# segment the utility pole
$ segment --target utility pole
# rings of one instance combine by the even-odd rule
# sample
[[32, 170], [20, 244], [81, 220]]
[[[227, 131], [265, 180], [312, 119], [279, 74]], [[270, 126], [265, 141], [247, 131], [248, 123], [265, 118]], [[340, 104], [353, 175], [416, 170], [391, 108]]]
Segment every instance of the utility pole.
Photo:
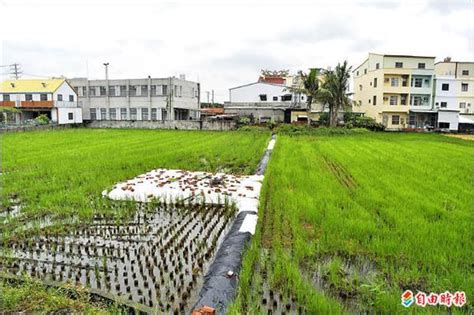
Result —
[[212, 105], [214, 105], [214, 90], [212, 90]]
[[105, 66], [105, 70], [106, 88], [106, 102], [107, 108], [106, 119], [110, 119], [110, 107], [109, 90], [109, 86], [108, 69], [109, 63], [107, 62], [102, 64]]
[[108, 80], [108, 69], [109, 63], [107, 62], [108, 63], [103, 63], [103, 64], [105, 67], [105, 79]]
[[21, 69], [21, 65], [17, 63], [13, 63], [15, 64], [10, 65], [10, 74], [17, 80], [19, 79], [22, 73]]
[[210, 104], [210, 100], [209, 95], [210, 97], [210, 91], [206, 91], [207, 97], [207, 105], [209, 108]]

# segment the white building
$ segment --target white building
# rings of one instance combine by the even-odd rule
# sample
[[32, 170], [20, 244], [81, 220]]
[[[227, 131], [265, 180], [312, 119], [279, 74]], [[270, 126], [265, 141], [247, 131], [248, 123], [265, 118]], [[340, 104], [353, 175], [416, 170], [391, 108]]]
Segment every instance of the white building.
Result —
[[235, 114], [243, 116], [248, 116], [252, 115], [257, 121], [262, 122], [271, 120], [277, 122], [288, 122], [292, 109], [301, 109], [306, 107], [306, 95], [302, 95], [291, 91], [287, 85], [283, 84], [270, 83], [261, 81], [240, 86], [229, 89], [229, 102], [224, 103], [224, 110], [226, 114]]
[[19, 120], [22, 121], [33, 119], [42, 114], [47, 115], [53, 123], [63, 124], [82, 123], [82, 110], [78, 106], [76, 92], [65, 79], [47, 79], [43, 80], [17, 80], [3, 81], [0, 87], [0, 106], [20, 109]]
[[115, 80], [89, 80], [85, 78], [79, 78], [68, 80], [78, 93], [79, 99], [79, 105], [83, 110], [85, 120], [149, 120], [154, 121], [177, 120], [200, 120], [200, 84], [195, 82], [186, 81], [183, 75], [179, 79], [174, 77], [164, 78], [129, 79]]
[[434, 104], [438, 112], [438, 127], [443, 129], [456, 130], [462, 131], [468, 129], [472, 129], [474, 125], [474, 62], [453, 62], [448, 57], [445, 61], [436, 63], [435, 68], [436, 79]]

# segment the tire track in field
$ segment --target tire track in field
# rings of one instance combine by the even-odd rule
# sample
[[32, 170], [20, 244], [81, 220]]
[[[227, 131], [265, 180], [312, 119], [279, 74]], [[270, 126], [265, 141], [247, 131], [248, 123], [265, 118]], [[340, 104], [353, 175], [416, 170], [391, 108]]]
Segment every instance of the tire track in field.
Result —
[[351, 174], [339, 163], [330, 159], [326, 156], [323, 155], [322, 157], [329, 171], [334, 175], [341, 185], [347, 189], [351, 192], [357, 187], [357, 184], [355, 180]]

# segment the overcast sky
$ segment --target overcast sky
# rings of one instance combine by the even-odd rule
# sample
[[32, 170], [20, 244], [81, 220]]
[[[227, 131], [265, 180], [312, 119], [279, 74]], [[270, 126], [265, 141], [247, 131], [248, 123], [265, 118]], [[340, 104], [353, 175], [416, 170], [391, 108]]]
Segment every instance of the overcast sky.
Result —
[[[40, 76], [55, 76], [105, 78], [103, 62], [110, 62], [109, 78], [125, 78], [164, 77], [183, 73], [191, 80], [200, 80], [203, 92], [214, 88], [217, 101], [228, 100], [228, 88], [256, 81], [261, 69], [288, 69], [293, 72], [310, 68], [333, 66], [346, 59], [355, 66], [361, 63], [369, 52], [397, 54], [416, 54], [436, 56], [438, 61], [449, 55], [455, 60], [474, 60], [474, 0], [417, 1], [360, 1], [338, 0], [327, 1], [277, 0], [264, 1], [234, 0], [188, 1], [114, 0], [0, 0], [0, 34], [1, 38], [0, 65], [20, 63], [25, 77]], [[3, 66], [0, 70], [3, 79], [8, 77]]]

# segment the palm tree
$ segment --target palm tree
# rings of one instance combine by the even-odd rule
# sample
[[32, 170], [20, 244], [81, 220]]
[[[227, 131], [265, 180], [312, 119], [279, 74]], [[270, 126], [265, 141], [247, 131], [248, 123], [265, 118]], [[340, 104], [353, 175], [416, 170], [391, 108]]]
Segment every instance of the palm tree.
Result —
[[300, 95], [305, 94], [307, 98], [307, 104], [306, 108], [308, 125], [310, 124], [310, 116], [312, 103], [316, 98], [317, 92], [319, 88], [320, 84], [319, 79], [320, 73], [320, 69], [316, 68], [310, 68], [309, 74], [302, 71], [297, 72], [302, 81], [302, 85], [298, 87], [294, 87], [289, 89], [291, 91]]
[[349, 83], [351, 68], [353, 68], [348, 66], [347, 61], [344, 61], [343, 64], [338, 63], [337, 67], [331, 71], [329, 70], [324, 72], [321, 85], [316, 94], [316, 99], [329, 107], [329, 125], [334, 128], [337, 124], [337, 115], [341, 109], [345, 109], [351, 106], [351, 101], [347, 94]]

